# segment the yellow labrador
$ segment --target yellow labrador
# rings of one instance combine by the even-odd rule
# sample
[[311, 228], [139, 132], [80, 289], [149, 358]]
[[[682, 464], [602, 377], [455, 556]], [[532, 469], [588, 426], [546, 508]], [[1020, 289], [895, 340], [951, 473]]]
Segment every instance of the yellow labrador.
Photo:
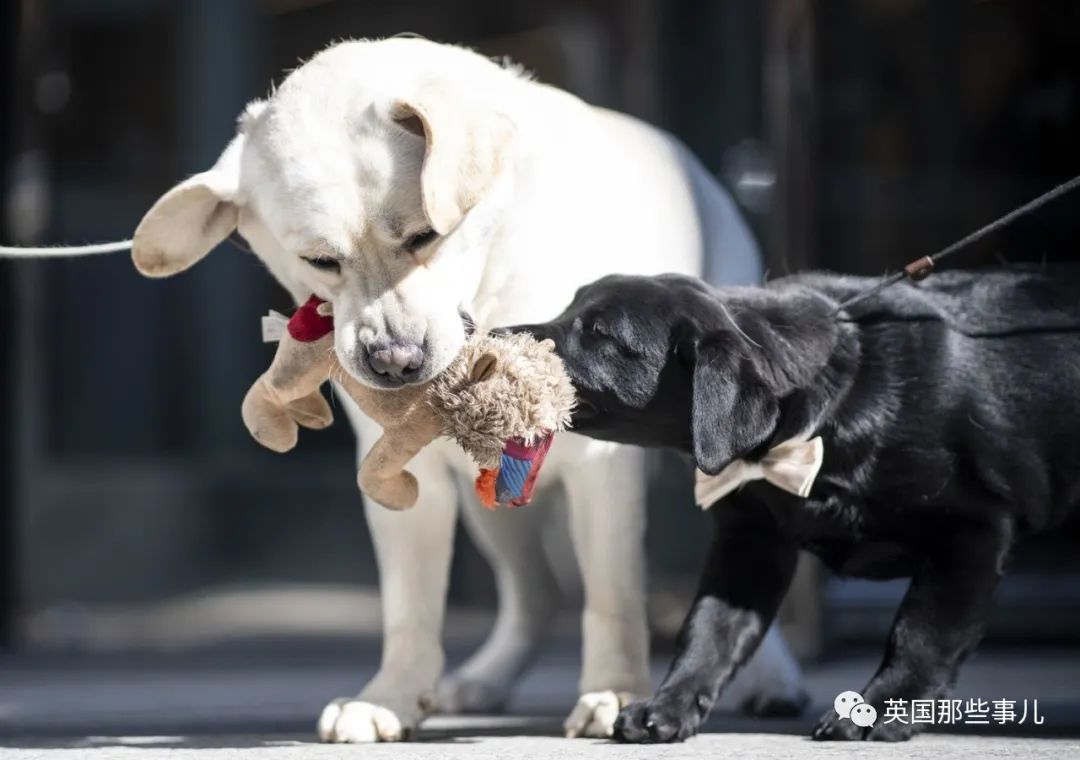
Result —
[[[758, 249], [731, 200], [678, 141], [634, 119], [597, 108], [464, 49], [421, 40], [397, 38], [336, 44], [294, 71], [268, 100], [253, 102], [240, 118], [238, 133], [214, 166], [169, 190], [145, 216], [134, 237], [134, 264], [149, 277], [171, 276], [191, 266], [236, 229], [297, 302], [313, 293], [334, 304], [339, 362], [362, 383], [381, 388], [425, 381], [445, 367], [464, 342], [463, 312], [483, 328], [549, 319], [559, 313], [579, 286], [608, 273], [698, 273], [707, 254], [720, 281], [743, 284], [760, 279]], [[457, 473], [472, 472], [468, 460], [450, 445], [432, 445], [409, 466], [424, 484], [420, 504], [403, 514], [367, 504], [382, 586], [385, 640], [381, 669], [357, 697], [332, 700], [317, 723], [320, 739], [341, 742], [393, 741], [407, 737], [433, 705], [449, 711], [499, 708], [532, 658], [559, 602], [557, 584], [539, 539], [546, 522], [567, 511], [536, 507], [510, 513], [468, 508], [461, 510], [472, 536], [494, 567], [499, 593], [498, 621], [487, 643], [456, 672], [441, 681], [444, 659], [440, 638], [458, 500]], [[547, 460], [546, 483], [563, 482], [584, 587], [582, 695], [565, 726], [569, 735], [609, 735], [621, 701], [650, 693], [642, 549], [644, 502], [642, 454], [633, 449], [564, 434]], [[761, 702], [799, 701], [799, 670], [775, 634], [748, 676], [750, 693]], [[378, 437], [377, 426], [350, 407], [362, 454]]]

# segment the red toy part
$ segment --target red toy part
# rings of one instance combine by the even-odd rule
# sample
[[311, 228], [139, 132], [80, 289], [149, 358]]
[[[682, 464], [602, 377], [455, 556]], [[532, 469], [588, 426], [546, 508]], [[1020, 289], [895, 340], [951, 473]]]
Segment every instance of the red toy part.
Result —
[[499, 471], [486, 468], [482, 468], [475, 482], [475, 491], [482, 505], [489, 510], [495, 510], [497, 507], [495, 486]]
[[287, 330], [292, 338], [301, 342], [312, 342], [318, 340], [334, 330], [333, 316], [324, 316], [318, 312], [318, 307], [325, 302], [313, 294], [292, 316], [287, 323]]

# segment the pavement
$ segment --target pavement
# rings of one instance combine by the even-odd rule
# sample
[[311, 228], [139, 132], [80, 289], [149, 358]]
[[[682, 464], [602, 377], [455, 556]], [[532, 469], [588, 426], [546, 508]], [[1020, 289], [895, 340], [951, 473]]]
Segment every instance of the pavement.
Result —
[[[313, 744], [313, 721], [327, 698], [355, 692], [377, 665], [377, 645], [346, 640], [312, 646], [310, 642], [244, 642], [193, 651], [102, 654], [42, 653], [0, 656], [0, 760], [58, 757], [97, 760], [171, 758], [201, 760], [346, 757], [383, 758], [499, 758], [559, 760], [563, 758], [678, 758], [728, 756], [742, 758], [1080, 758], [1080, 658], [1074, 650], [993, 649], [981, 652], [963, 673], [956, 697], [1037, 699], [1044, 724], [952, 727], [957, 734], [927, 733], [903, 745], [812, 743], [807, 737], [811, 726], [839, 692], [860, 687], [877, 666], [878, 652], [856, 654], [806, 668], [812, 707], [800, 718], [767, 720], [742, 717], [733, 703], [722, 701], [700, 736], [682, 745], [636, 747], [595, 740], [568, 740], [560, 737], [561, 719], [574, 700], [578, 667], [575, 641], [558, 641], [522, 682], [507, 714], [496, 716], [435, 716], [426, 722], [416, 741], [404, 745], [350, 746]], [[451, 647], [450, 660], [462, 658], [469, 646]], [[662, 676], [666, 655], [657, 655], [654, 676]]]
[[821, 744], [799, 737], [770, 734], [703, 734], [679, 745], [628, 746], [597, 740], [570, 740], [546, 736], [464, 736], [398, 745], [320, 745], [301, 740], [252, 738], [178, 740], [174, 737], [148, 737], [136, 740], [99, 739], [66, 748], [29, 748], [0, 750], [5, 760], [27, 760], [56, 757], [96, 760], [147, 760], [152, 757], [200, 760], [246, 760], [309, 760], [356, 757], [374, 760], [409, 758], [413, 760], [453, 760], [457, 758], [476, 760], [559, 760], [569, 758], [678, 760], [684, 758], [730, 757], [745, 760], [789, 758], [803, 760], [822, 758], [901, 758], [905, 760], [941, 760], [1007, 758], [1042, 758], [1061, 760], [1080, 757], [1080, 742], [1073, 740], [1054, 740], [943, 736], [923, 736], [904, 744]]

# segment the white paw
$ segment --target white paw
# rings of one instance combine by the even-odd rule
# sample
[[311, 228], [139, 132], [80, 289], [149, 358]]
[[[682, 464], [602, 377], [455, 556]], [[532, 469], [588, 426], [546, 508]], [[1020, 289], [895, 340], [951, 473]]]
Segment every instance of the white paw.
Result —
[[622, 708], [634, 699], [630, 694], [618, 694], [613, 691], [588, 692], [580, 696], [575, 706], [564, 723], [565, 737], [570, 738], [590, 737], [597, 738], [607, 738], [613, 736], [615, 722]]
[[508, 699], [507, 687], [503, 684], [494, 684], [478, 679], [471, 679], [464, 676], [452, 675], [442, 679], [436, 688], [435, 709], [443, 714], [489, 713], [502, 711]]
[[400, 741], [406, 738], [408, 731], [395, 713], [388, 709], [371, 703], [349, 698], [339, 698], [329, 703], [320, 716], [317, 727], [319, 741], [330, 743], [359, 743], [392, 742]]

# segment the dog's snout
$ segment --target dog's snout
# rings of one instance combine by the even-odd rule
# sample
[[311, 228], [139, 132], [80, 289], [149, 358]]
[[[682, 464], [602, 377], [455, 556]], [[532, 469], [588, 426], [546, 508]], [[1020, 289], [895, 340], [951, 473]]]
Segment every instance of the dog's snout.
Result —
[[415, 343], [395, 343], [371, 347], [368, 351], [368, 363], [372, 370], [377, 374], [396, 378], [407, 381], [419, 371], [425, 361], [425, 354], [422, 346]]
[[471, 337], [476, 332], [476, 323], [472, 315], [463, 308], [459, 308], [458, 313], [461, 319], [464, 330], [467, 337]]

